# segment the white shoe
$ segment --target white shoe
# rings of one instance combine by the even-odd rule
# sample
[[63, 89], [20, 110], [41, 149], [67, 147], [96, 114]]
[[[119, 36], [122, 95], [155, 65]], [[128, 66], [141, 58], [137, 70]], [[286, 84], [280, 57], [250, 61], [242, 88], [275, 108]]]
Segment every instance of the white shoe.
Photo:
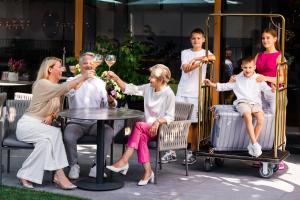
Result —
[[77, 164], [75, 164], [71, 166], [70, 169], [68, 177], [71, 179], [78, 179], [79, 177], [80, 170], [80, 166]]
[[150, 180], [150, 183], [154, 183], [154, 174], [152, 170], [150, 177], [148, 179], [144, 180], [140, 180], [138, 183], [139, 186], [143, 186], [147, 185]]
[[[89, 176], [89, 177], [96, 178], [96, 165], [95, 165], [90, 169]], [[107, 175], [104, 171], [103, 177], [106, 178], [107, 178]]]
[[117, 168], [113, 166], [106, 166], [106, 168], [114, 172], [118, 173], [119, 172], [124, 175], [126, 175], [129, 168], [129, 164], [128, 163], [122, 167], [118, 168]]
[[253, 149], [253, 147], [251, 146], [253, 146], [251, 142], [250, 142], [248, 146], [247, 147], [249, 155], [254, 156]]
[[255, 157], [259, 157], [262, 153], [261, 146], [260, 144], [256, 142], [256, 143], [252, 145], [253, 152], [253, 156]]
[[[197, 159], [195, 155], [194, 155], [192, 151], [188, 151], [187, 154], [187, 164], [190, 165], [191, 165], [197, 162]], [[185, 159], [182, 161], [182, 165], [185, 165], [186, 163]]]

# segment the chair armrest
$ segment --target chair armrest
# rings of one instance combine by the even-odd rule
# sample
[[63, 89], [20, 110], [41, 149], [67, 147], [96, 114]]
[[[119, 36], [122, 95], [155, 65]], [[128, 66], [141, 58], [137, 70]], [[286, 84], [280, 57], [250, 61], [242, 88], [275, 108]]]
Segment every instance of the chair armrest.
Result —
[[168, 124], [164, 124], [160, 125], [158, 132], [158, 149], [159, 151], [175, 149], [182, 149], [187, 147], [187, 138], [189, 130], [189, 128], [191, 124], [191, 120], [184, 120], [180, 121], [174, 121]]

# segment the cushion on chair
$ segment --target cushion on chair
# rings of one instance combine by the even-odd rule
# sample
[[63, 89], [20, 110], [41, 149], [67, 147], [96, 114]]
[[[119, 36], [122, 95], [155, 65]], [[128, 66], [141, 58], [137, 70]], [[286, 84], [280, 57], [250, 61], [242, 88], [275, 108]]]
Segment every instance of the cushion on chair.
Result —
[[3, 146], [6, 146], [20, 148], [27, 148], [31, 149], [34, 148], [33, 144], [29, 144], [18, 140], [16, 137], [16, 135], [11, 133], [7, 133], [5, 138], [3, 140]]

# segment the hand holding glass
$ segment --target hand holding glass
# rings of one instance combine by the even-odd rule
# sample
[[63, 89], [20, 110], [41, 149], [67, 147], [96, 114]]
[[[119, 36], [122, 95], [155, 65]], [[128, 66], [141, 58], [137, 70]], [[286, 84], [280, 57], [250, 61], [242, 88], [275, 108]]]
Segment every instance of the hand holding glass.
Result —
[[116, 57], [113, 55], [107, 55], [105, 59], [105, 61], [109, 68], [109, 72], [111, 67], [111, 66], [115, 64], [116, 60]]

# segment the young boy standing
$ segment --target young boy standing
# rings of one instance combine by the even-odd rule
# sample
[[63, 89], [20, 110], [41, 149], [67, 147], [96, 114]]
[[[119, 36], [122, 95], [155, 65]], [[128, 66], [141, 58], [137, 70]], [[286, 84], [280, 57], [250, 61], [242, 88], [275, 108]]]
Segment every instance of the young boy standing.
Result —
[[[205, 79], [205, 84], [209, 86], [217, 88], [217, 91], [226, 91], [233, 90], [237, 98], [233, 103], [237, 110], [242, 116], [245, 122], [248, 134], [250, 138], [250, 142], [247, 148], [250, 155], [255, 157], [259, 157], [262, 153], [261, 147], [257, 140], [260, 134], [263, 127], [264, 119], [264, 114], [262, 109], [261, 92], [263, 92], [267, 95], [272, 95], [272, 89], [264, 82], [257, 82], [256, 79], [258, 75], [255, 72], [255, 62], [253, 58], [249, 57], [242, 60], [242, 65], [241, 67], [243, 71], [240, 74], [236, 75], [236, 81], [231, 83], [214, 83], [209, 80]], [[257, 122], [255, 127], [253, 126], [252, 121], [252, 116], [254, 116]]]
[[[215, 56], [209, 51], [207, 57], [206, 54], [205, 49], [202, 48], [205, 38], [204, 32], [200, 28], [196, 28], [191, 32], [190, 39], [191, 44], [193, 48], [186, 49], [181, 52], [181, 67], [182, 73], [180, 81], [178, 85], [176, 96], [176, 101], [190, 103], [192, 103], [194, 106], [191, 118], [192, 124], [189, 132], [191, 140], [191, 150], [193, 151], [188, 151], [187, 160], [188, 158], [188, 164], [194, 164], [196, 161], [196, 157], [192, 154], [197, 150], [198, 120], [198, 95], [199, 87], [198, 89], [199, 75], [199, 67], [201, 67], [202, 73], [202, 81], [204, 81], [206, 74], [207, 65], [205, 64], [201, 65], [201, 63], [215, 60]], [[172, 161], [176, 161], [176, 152], [172, 150], [167, 152], [162, 158], [162, 163], [166, 163]], [[182, 163], [185, 164], [185, 159]]]

